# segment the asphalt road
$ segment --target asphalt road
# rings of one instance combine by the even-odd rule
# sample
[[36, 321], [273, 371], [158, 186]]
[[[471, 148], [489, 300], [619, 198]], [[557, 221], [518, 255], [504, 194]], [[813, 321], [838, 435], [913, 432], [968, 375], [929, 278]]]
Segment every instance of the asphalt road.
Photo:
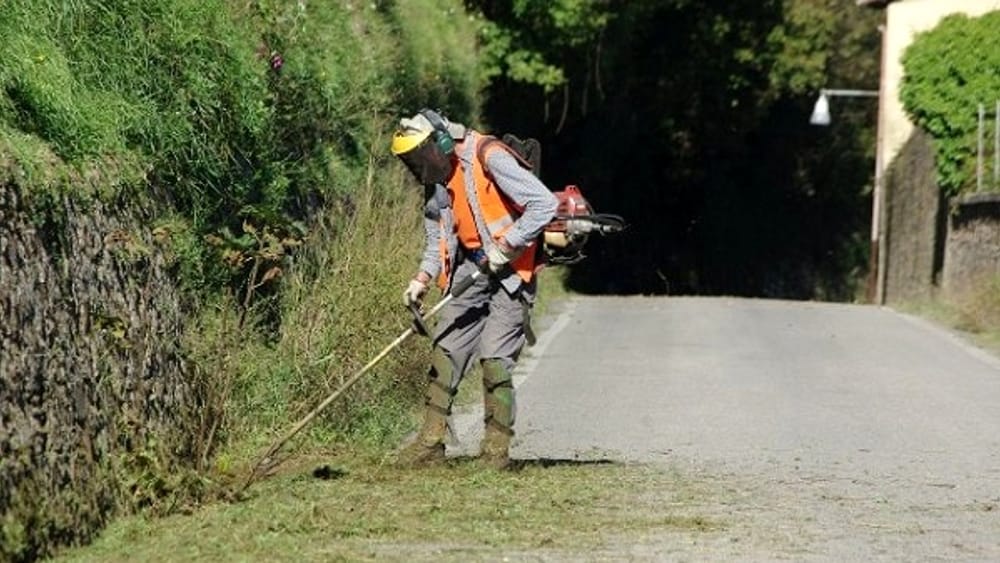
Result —
[[[679, 510], [722, 523], [721, 529], [695, 537], [645, 537], [623, 547], [622, 555], [638, 559], [947, 560], [1000, 560], [1000, 361], [932, 324], [881, 307], [722, 298], [581, 298], [572, 299], [542, 333], [540, 342], [523, 360], [516, 378], [519, 414], [513, 457], [524, 459], [607, 460], [624, 463], [659, 464], [690, 479], [698, 491]], [[478, 418], [474, 412], [458, 420], [461, 447], [474, 448]]]

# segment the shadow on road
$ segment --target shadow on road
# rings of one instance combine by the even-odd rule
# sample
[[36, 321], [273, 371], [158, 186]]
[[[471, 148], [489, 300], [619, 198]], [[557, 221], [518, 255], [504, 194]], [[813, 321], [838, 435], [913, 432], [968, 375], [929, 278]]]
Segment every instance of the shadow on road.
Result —
[[614, 465], [620, 463], [613, 460], [607, 459], [592, 459], [588, 460], [572, 459], [548, 458], [539, 458], [537, 459], [518, 459], [512, 460], [512, 469], [518, 470], [530, 467], [539, 467], [544, 468], [566, 466]]
[[[535, 459], [512, 459], [509, 470], [514, 471], [519, 471], [528, 468], [536, 467], [543, 468], [577, 466], [586, 466], [617, 465], [621, 463], [608, 459], [588, 459], [584, 460], [576, 459], [554, 458], [537, 458]], [[458, 465], [473, 464], [478, 462], [478, 458], [473, 456], [458, 456], [449, 458], [448, 463], [452, 465]]]

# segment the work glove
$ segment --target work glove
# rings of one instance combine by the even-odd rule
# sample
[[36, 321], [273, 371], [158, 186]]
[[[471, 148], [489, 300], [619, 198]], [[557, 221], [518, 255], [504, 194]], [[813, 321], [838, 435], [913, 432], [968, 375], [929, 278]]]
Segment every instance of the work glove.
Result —
[[408, 307], [413, 303], [421, 303], [423, 297], [426, 293], [429, 285], [417, 279], [412, 279], [403, 293], [404, 305]]
[[497, 243], [487, 246], [486, 255], [489, 269], [494, 274], [498, 273], [506, 267], [509, 263], [517, 258], [521, 254], [521, 249], [512, 249], [505, 244], [501, 243]]

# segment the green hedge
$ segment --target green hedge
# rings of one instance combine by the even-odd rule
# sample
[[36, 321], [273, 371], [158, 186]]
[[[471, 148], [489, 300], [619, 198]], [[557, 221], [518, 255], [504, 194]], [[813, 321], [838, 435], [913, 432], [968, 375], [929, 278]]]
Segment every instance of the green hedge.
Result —
[[903, 56], [904, 74], [901, 95], [904, 107], [916, 124], [929, 132], [934, 137], [940, 186], [948, 195], [955, 195], [975, 184], [975, 159], [978, 104], [984, 103], [992, 114], [1000, 94], [1000, 46], [1000, 10], [978, 18], [956, 15], [947, 17], [934, 29], [919, 35]]

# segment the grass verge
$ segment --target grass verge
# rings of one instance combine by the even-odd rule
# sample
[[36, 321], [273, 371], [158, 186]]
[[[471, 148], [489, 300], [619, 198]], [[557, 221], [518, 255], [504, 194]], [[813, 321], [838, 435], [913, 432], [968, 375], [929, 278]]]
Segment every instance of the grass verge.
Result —
[[244, 502], [211, 504], [190, 514], [150, 520], [137, 515], [114, 523], [95, 544], [66, 552], [58, 561], [202, 561], [237, 560], [298, 561], [373, 560], [448, 560], [497, 559], [509, 554], [545, 554], [576, 559], [653, 534], [701, 534], [725, 529], [724, 523], [691, 513], [706, 493], [677, 473], [657, 467], [603, 463], [528, 461], [515, 471], [499, 472], [484, 469], [472, 460], [456, 460], [444, 466], [418, 470], [401, 470], [385, 463], [383, 459], [348, 456], [337, 458], [300, 458], [298, 466], [253, 487]]
[[966, 290], [955, 293], [947, 298], [904, 302], [897, 306], [902, 311], [926, 318], [959, 331], [977, 345], [995, 354], [1000, 355], [1000, 277], [988, 277], [970, 285]]

